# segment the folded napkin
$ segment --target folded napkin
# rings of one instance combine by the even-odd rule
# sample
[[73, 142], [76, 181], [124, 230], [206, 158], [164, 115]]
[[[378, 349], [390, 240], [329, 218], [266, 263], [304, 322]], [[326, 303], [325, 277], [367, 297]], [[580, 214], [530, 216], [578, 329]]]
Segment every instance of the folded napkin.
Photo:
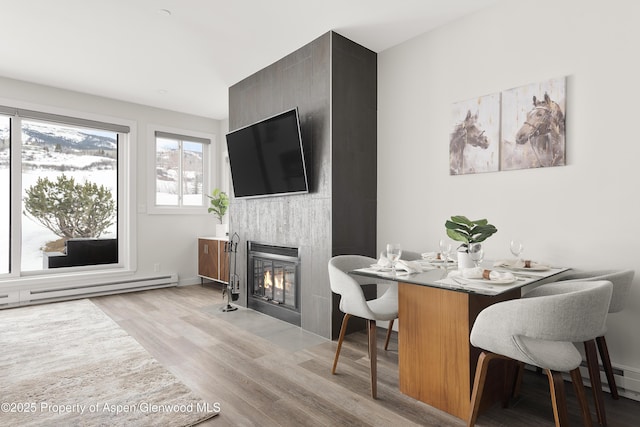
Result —
[[497, 280], [505, 281], [508, 280], [515, 280], [515, 276], [509, 272], [503, 272], [492, 270], [484, 269], [480, 267], [475, 267], [471, 268], [464, 268], [461, 270], [455, 270], [449, 273], [449, 277], [456, 277], [458, 276], [467, 279], [474, 279]]
[[[397, 271], [404, 271], [408, 273], [416, 273], [424, 271], [422, 267], [418, 262], [399, 259], [395, 265]], [[382, 268], [386, 269], [388, 268], [392, 268], [392, 262], [388, 259], [384, 253], [381, 253], [376, 263], [371, 266], [374, 268]]]
[[391, 262], [386, 256], [384, 252], [381, 252], [376, 264], [378, 266], [384, 268], [388, 268], [392, 267], [392, 263]]
[[515, 268], [526, 269], [524, 268], [541, 269], [551, 268], [547, 266], [547, 265], [530, 260], [516, 259], [518, 260], [499, 260], [494, 263], [494, 267]]
[[418, 262], [399, 259], [396, 263], [396, 270], [403, 271], [405, 271], [409, 273], [418, 273], [423, 271], [422, 267]]

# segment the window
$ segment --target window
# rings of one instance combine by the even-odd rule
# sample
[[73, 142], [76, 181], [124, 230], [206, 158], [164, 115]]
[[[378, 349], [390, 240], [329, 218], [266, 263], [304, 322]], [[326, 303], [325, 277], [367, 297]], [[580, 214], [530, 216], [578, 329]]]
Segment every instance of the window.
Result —
[[0, 275], [9, 273], [10, 251], [10, 205], [10, 185], [11, 181], [10, 176], [10, 138], [11, 130], [9, 117], [0, 115], [0, 222]]
[[152, 169], [153, 177], [150, 181], [153, 187], [152, 195], [153, 199], [150, 203], [152, 213], [206, 213], [209, 175], [209, 155], [212, 137], [171, 130], [172, 131], [152, 129], [154, 166]]
[[129, 130], [127, 126], [0, 106], [0, 150], [0, 275], [19, 276], [24, 274], [67, 272], [74, 268], [88, 269], [109, 266], [122, 267], [119, 251], [123, 227], [121, 223], [125, 175], [120, 165]]

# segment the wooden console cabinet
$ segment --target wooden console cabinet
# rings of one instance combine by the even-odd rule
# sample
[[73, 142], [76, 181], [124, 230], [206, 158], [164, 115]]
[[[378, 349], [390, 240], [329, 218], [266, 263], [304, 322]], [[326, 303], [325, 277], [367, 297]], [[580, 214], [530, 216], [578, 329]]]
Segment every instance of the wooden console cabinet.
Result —
[[224, 250], [228, 242], [228, 238], [224, 237], [203, 237], [198, 239], [198, 276], [208, 279], [224, 283], [229, 283], [229, 253]]

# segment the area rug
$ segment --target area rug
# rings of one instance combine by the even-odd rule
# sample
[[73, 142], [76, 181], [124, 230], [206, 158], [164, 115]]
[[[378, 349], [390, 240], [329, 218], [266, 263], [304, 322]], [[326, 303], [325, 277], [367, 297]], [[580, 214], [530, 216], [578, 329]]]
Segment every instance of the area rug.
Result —
[[88, 299], [75, 301], [0, 310], [0, 420], [1, 425], [41, 426], [191, 426], [217, 415], [220, 404], [204, 401], [196, 396], [182, 383], [149, 354], [139, 343]]

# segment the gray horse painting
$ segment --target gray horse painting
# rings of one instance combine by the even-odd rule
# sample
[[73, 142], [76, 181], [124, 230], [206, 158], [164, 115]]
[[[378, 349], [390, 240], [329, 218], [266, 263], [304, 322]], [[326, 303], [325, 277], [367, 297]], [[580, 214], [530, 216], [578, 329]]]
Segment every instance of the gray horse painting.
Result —
[[501, 170], [561, 166], [565, 164], [565, 78], [558, 78], [516, 88], [502, 93], [501, 166]]
[[516, 135], [516, 144], [530, 144], [539, 166], [556, 166], [564, 164], [564, 150], [565, 118], [560, 106], [545, 93], [542, 101], [533, 96], [533, 107], [527, 114], [526, 120], [522, 125]]
[[[457, 174], [465, 173], [465, 169], [464, 152], [467, 146], [477, 147], [485, 149], [489, 146], [489, 142], [485, 133], [477, 124], [478, 114], [472, 115], [470, 109], [465, 119], [456, 125], [450, 139], [450, 174], [454, 175]], [[466, 170], [470, 169], [468, 164]]]
[[450, 174], [455, 175], [497, 171], [499, 167], [499, 155], [498, 150], [499, 146], [500, 100], [499, 94], [493, 94], [454, 103], [452, 111], [453, 129], [450, 135], [449, 146]]

